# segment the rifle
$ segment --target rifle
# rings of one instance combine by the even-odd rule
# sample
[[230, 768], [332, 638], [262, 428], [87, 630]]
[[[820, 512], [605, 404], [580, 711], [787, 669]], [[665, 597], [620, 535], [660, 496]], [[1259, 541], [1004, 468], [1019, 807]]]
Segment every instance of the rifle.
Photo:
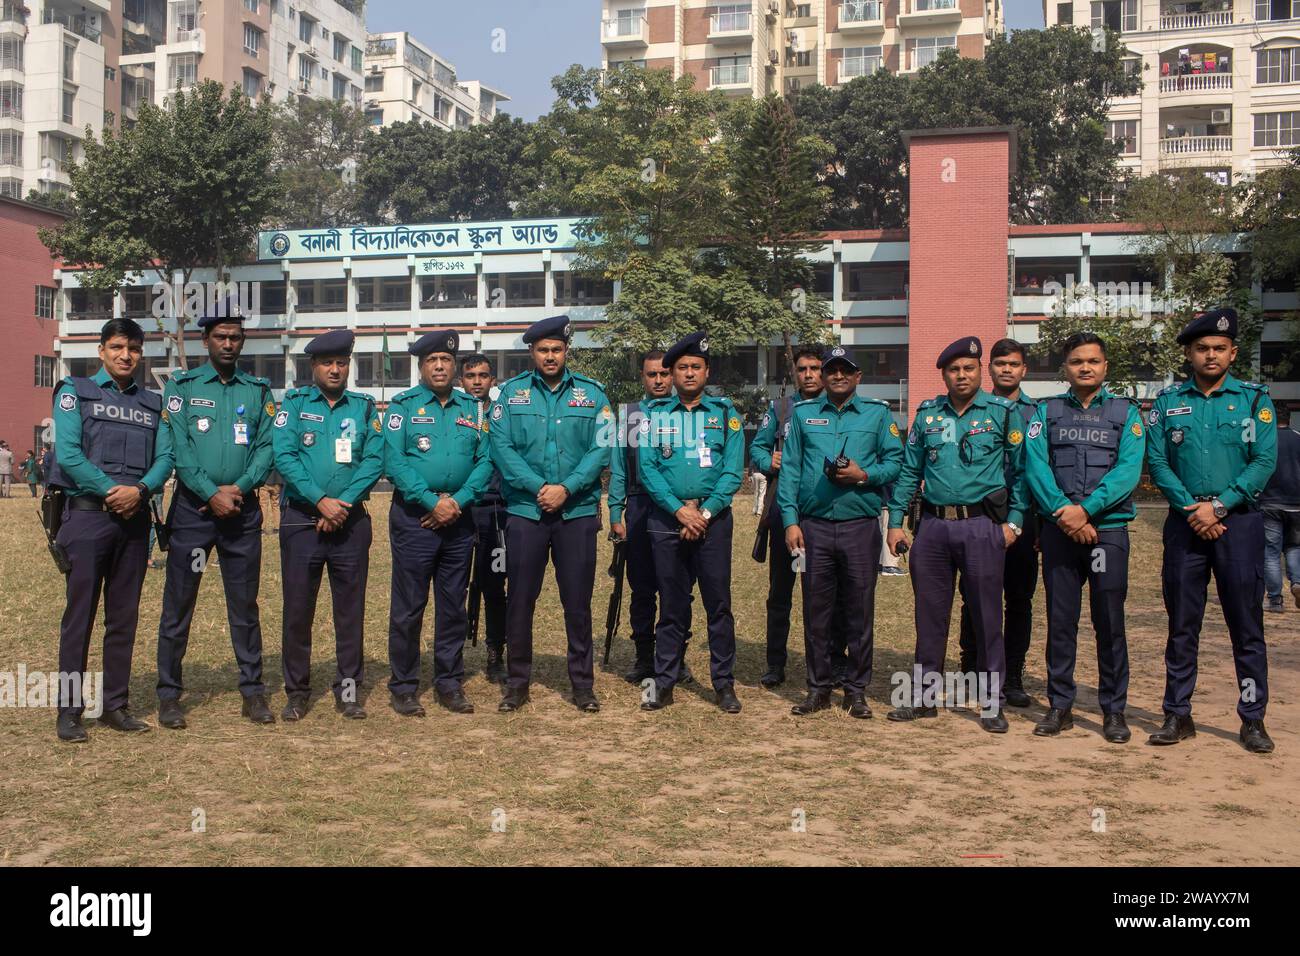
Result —
[[614, 542], [613, 554], [608, 573], [613, 579], [613, 588], [609, 601], [606, 619], [606, 633], [603, 658], [603, 665], [608, 666], [612, 642], [617, 631], [621, 616], [621, 607], [625, 580], [626, 560], [626, 540], [615, 538], [611, 533], [610, 540]]
[[69, 556], [63, 546], [56, 541], [63, 519], [65, 492], [60, 488], [52, 488], [48, 486], [42, 498], [39, 514], [47, 538], [48, 548], [58, 570], [65, 575], [69, 574], [72, 568]]
[[[775, 500], [780, 470], [769, 480], [765, 493], [751, 556], [758, 563], [765, 563], [767, 559], [768, 541], [771, 508]], [[788, 380], [783, 383], [776, 407], [778, 417], [776, 436], [774, 443], [774, 454], [783, 450], [785, 427], [789, 409], [785, 399]]]
[[169, 550], [170, 530], [162, 518], [155, 499], [150, 498], [150, 511], [154, 526], [155, 536], [159, 551], [165, 553]]
[[[471, 574], [468, 592], [467, 613], [467, 635], [472, 646], [476, 647], [480, 614], [481, 594], [479, 543], [476, 531], [470, 554], [471, 566]], [[476, 401], [477, 409], [477, 425], [481, 437], [483, 422], [483, 401]]]

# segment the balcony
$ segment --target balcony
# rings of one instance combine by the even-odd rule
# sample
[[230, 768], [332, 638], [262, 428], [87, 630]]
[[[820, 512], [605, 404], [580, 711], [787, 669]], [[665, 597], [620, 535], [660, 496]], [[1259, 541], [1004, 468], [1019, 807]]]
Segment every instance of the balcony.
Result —
[[57, 24], [63, 26], [65, 30], [84, 38], [96, 44], [100, 44], [101, 31], [89, 25], [87, 16], [79, 14], [70, 14], [51, 9], [47, 7], [44, 12], [43, 24]]
[[648, 22], [645, 14], [633, 17], [621, 17], [602, 20], [601, 41], [605, 47], [613, 49], [644, 46], [648, 43]]
[[1233, 24], [1233, 11], [1228, 10], [1198, 13], [1161, 13], [1159, 21], [1159, 30], [1178, 30], [1201, 29], [1228, 26]]
[[718, 14], [710, 17], [708, 40], [713, 43], [746, 42], [752, 42], [751, 14], [747, 12]]
[[1193, 74], [1163, 77], [1159, 81], [1159, 94], [1167, 94], [1218, 92], [1232, 89], [1232, 73], [1210, 73], [1208, 74]]
[[1161, 139], [1159, 143], [1160, 158], [1173, 158], [1193, 156], [1205, 156], [1219, 154], [1232, 154], [1232, 137], [1228, 135], [1202, 135], [1198, 136], [1186, 136]]
[[908, 0], [908, 12], [899, 14], [898, 21], [900, 27], [917, 27], [959, 22], [963, 19], [958, 0]]
[[847, 0], [840, 8], [839, 19], [839, 29], [841, 33], [859, 33], [884, 31], [883, 4], [877, 0]]
[[842, 85], [860, 76], [870, 76], [882, 67], [883, 61], [881, 57], [867, 57], [863, 58], [844, 58], [838, 65], [837, 82]]
[[710, 88], [719, 89], [748, 89], [751, 85], [750, 65], [728, 65], [724, 66], [713, 67], [710, 72]]

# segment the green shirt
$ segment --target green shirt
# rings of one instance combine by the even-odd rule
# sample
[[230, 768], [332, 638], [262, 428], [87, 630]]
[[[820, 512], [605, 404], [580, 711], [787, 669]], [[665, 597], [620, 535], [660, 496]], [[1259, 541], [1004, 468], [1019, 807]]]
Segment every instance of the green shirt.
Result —
[[[637, 457], [645, 453], [648, 447], [648, 431], [638, 427], [632, 429], [631, 434], [627, 433], [627, 422], [620, 420], [616, 435], [621, 439], [611, 444], [609, 468], [610, 472], [608, 503], [611, 524], [622, 522], [628, 496], [627, 487], [627, 460], [629, 452], [628, 447], [623, 444], [623, 435], [635, 447]], [[635, 407], [644, 415], [645, 403], [652, 400], [647, 396]]]
[[1244, 382], [1229, 374], [1218, 389], [1206, 397], [1191, 380], [1167, 387], [1159, 393], [1148, 418], [1147, 452], [1151, 477], [1171, 505], [1179, 511], [1199, 498], [1217, 497], [1229, 510], [1259, 497], [1277, 464], [1277, 434], [1274, 409], [1265, 385]]
[[236, 485], [243, 494], [249, 494], [264, 482], [273, 461], [271, 433], [276, 410], [267, 381], [236, 369], [229, 381], [223, 383], [216, 368], [210, 363], [171, 377], [164, 392], [164, 417], [169, 422], [180, 483], [203, 500], [211, 499], [221, 485]]
[[[76, 483], [76, 489], [66, 489], [70, 496], [88, 494], [104, 498], [117, 483], [93, 463], [86, 458], [82, 446], [82, 414], [78, 404], [67, 410], [60, 405], [59, 397], [62, 392], [69, 391], [75, 396], [75, 387], [65, 380], [55, 392], [52, 419], [55, 442], [55, 460], [62, 471]], [[151, 495], [158, 493], [172, 473], [174, 460], [172, 435], [165, 425], [166, 414], [164, 410], [155, 434], [153, 463], [140, 481], [147, 486]], [[111, 375], [102, 367], [91, 379], [101, 389], [117, 391], [118, 387]], [[132, 380], [124, 393], [133, 395], [140, 386]], [[35, 480], [35, 462], [33, 458], [33, 471], [31, 480]]]
[[905, 448], [903, 465], [889, 507], [891, 528], [901, 528], [911, 497], [923, 481], [923, 500], [934, 505], [976, 504], [999, 489], [1009, 489], [1008, 522], [1023, 526], [1027, 505], [1023, 471], [1023, 421], [1013, 402], [979, 390], [963, 413], [957, 416], [946, 394], [920, 403]]
[[[1115, 513], [1111, 510], [1130, 497], [1140, 481], [1145, 445], [1141, 416], [1137, 406], [1101, 387], [1088, 407], [1099, 410], [1106, 401], [1124, 401], [1129, 405], [1124, 429], [1120, 436], [1114, 465], [1091, 493], [1079, 502], [1097, 528], [1122, 527], [1135, 517], [1135, 512]], [[1051, 466], [1046, 401], [1041, 404], [1030, 422], [1025, 445], [1025, 478], [1033, 503], [1044, 518], [1055, 523], [1054, 513], [1072, 503], [1060, 488]], [[1071, 389], [1059, 397], [1076, 408], [1083, 407]]]
[[505, 381], [492, 408], [488, 430], [492, 461], [500, 473], [508, 513], [539, 521], [542, 513], [535, 497], [544, 484], [562, 484], [569, 494], [561, 512], [563, 519], [596, 515], [600, 499], [600, 477], [609, 460], [609, 449], [613, 442], [613, 415], [601, 383], [566, 368], [553, 392], [535, 369]]
[[647, 403], [648, 421], [647, 448], [637, 458], [642, 483], [655, 504], [672, 514], [682, 508], [686, 499], [699, 499], [699, 508], [715, 514], [728, 507], [743, 478], [744, 436], [740, 417], [729, 399], [704, 395], [694, 409], [688, 409], [677, 396], [670, 396]]
[[[900, 433], [885, 402], [852, 395], [841, 410], [827, 395], [794, 404], [779, 474], [777, 497], [784, 527], [796, 525], [802, 516], [837, 521], [877, 517], [881, 511], [883, 487], [897, 479], [902, 465], [903, 449]], [[825, 459], [835, 460], [841, 453], [867, 472], [867, 487], [843, 486], [827, 478], [823, 469]]]
[[[320, 388], [314, 384], [288, 391], [276, 417], [273, 435], [274, 463], [284, 480], [286, 494], [289, 499], [314, 506], [324, 497], [335, 498], [349, 504], [364, 502], [383, 472], [384, 448], [381, 420], [372, 397], [346, 390], [332, 408]], [[346, 441], [346, 447], [336, 444], [341, 440]]]
[[385, 429], [385, 469], [397, 491], [407, 500], [433, 511], [441, 495], [450, 495], [461, 509], [466, 509], [485, 491], [491, 476], [491, 466], [480, 422], [478, 402], [465, 392], [452, 389], [444, 405], [428, 385], [421, 384], [397, 395], [388, 406]]

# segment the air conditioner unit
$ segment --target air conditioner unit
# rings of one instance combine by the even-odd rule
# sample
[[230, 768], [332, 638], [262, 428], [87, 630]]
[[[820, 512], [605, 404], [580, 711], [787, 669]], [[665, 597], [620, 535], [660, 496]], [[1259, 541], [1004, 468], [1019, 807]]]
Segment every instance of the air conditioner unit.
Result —
[[1210, 115], [1210, 123], [1217, 125], [1222, 124], [1226, 124], [1231, 122], [1231, 109], [1212, 109]]
[[369, 72], [373, 75], [378, 75], [383, 72], [383, 68], [377, 64], [371, 66]]
[[380, 100], [376, 98], [370, 98], [365, 100], [365, 105], [367, 109], [372, 109], [380, 107]]

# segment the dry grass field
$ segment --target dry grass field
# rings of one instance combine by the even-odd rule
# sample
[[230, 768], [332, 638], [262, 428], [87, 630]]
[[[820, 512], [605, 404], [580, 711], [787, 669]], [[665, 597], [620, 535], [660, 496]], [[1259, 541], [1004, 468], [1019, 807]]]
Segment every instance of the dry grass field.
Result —
[[[498, 691], [482, 678], [483, 646], [467, 649], [467, 692], [479, 710], [470, 717], [439, 709], [426, 688], [424, 720], [398, 718], [386, 705], [389, 556], [386, 495], [370, 505], [376, 521], [367, 615], [368, 720], [348, 723], [334, 713], [327, 691], [333, 670], [333, 637], [324, 594], [318, 624], [313, 682], [319, 696], [307, 719], [295, 725], [255, 727], [242, 718], [217, 570], [206, 575], [186, 663], [188, 730], [127, 738], [92, 725], [89, 745], [61, 745], [54, 737], [54, 711], [0, 709], [0, 860], [9, 864], [1280, 864], [1300, 857], [1300, 609], [1267, 617], [1273, 699], [1268, 724], [1277, 752], [1266, 758], [1245, 753], [1238, 744], [1229, 641], [1217, 605], [1209, 605], [1195, 710], [1200, 736], [1171, 749], [1148, 747], [1144, 738], [1160, 721], [1165, 621], [1159, 596], [1159, 512], [1146, 512], [1136, 525], [1128, 610], [1133, 675], [1129, 715], [1135, 739], [1127, 746], [1108, 745], [1099, 738], [1094, 655], [1081, 649], [1076, 728], [1057, 740], [1031, 736], [1032, 721], [1043, 711], [1043, 629], [1039, 600], [1027, 687], [1041, 706], [1010, 714], [1011, 733], [992, 737], [970, 713], [950, 711], [919, 726], [886, 722], [891, 673], [911, 666], [913, 595], [907, 578], [882, 578], [879, 594], [875, 680], [869, 694], [876, 717], [852, 721], [838, 710], [796, 719], [789, 704], [803, 694], [801, 617], [796, 609], [790, 672], [797, 678], [776, 693], [761, 688], [766, 572], [749, 559], [754, 519], [748, 504], [738, 509], [733, 597], [740, 649], [737, 672], [744, 713], [727, 717], [700, 685], [679, 690], [676, 705], [662, 713], [641, 713], [638, 691], [619, 679], [632, 654], [624, 625], [608, 672], [598, 672], [602, 713], [583, 716], [565, 700], [564, 642], [554, 582], [548, 582], [537, 612], [538, 653], [532, 704], [509, 718], [495, 713]], [[46, 555], [34, 503], [24, 497], [0, 502], [0, 671], [55, 670], [64, 582]], [[153, 722], [156, 638], [163, 572], [149, 571], [137, 644], [131, 696], [136, 713]], [[266, 674], [276, 714], [284, 703], [280, 673], [280, 573], [276, 535], [266, 535], [261, 600]], [[593, 603], [599, 628], [610, 585], [606, 542]], [[693, 640], [688, 661], [696, 675], [707, 675], [707, 647]], [[195, 810], [202, 810], [204, 832], [193, 832]]]

